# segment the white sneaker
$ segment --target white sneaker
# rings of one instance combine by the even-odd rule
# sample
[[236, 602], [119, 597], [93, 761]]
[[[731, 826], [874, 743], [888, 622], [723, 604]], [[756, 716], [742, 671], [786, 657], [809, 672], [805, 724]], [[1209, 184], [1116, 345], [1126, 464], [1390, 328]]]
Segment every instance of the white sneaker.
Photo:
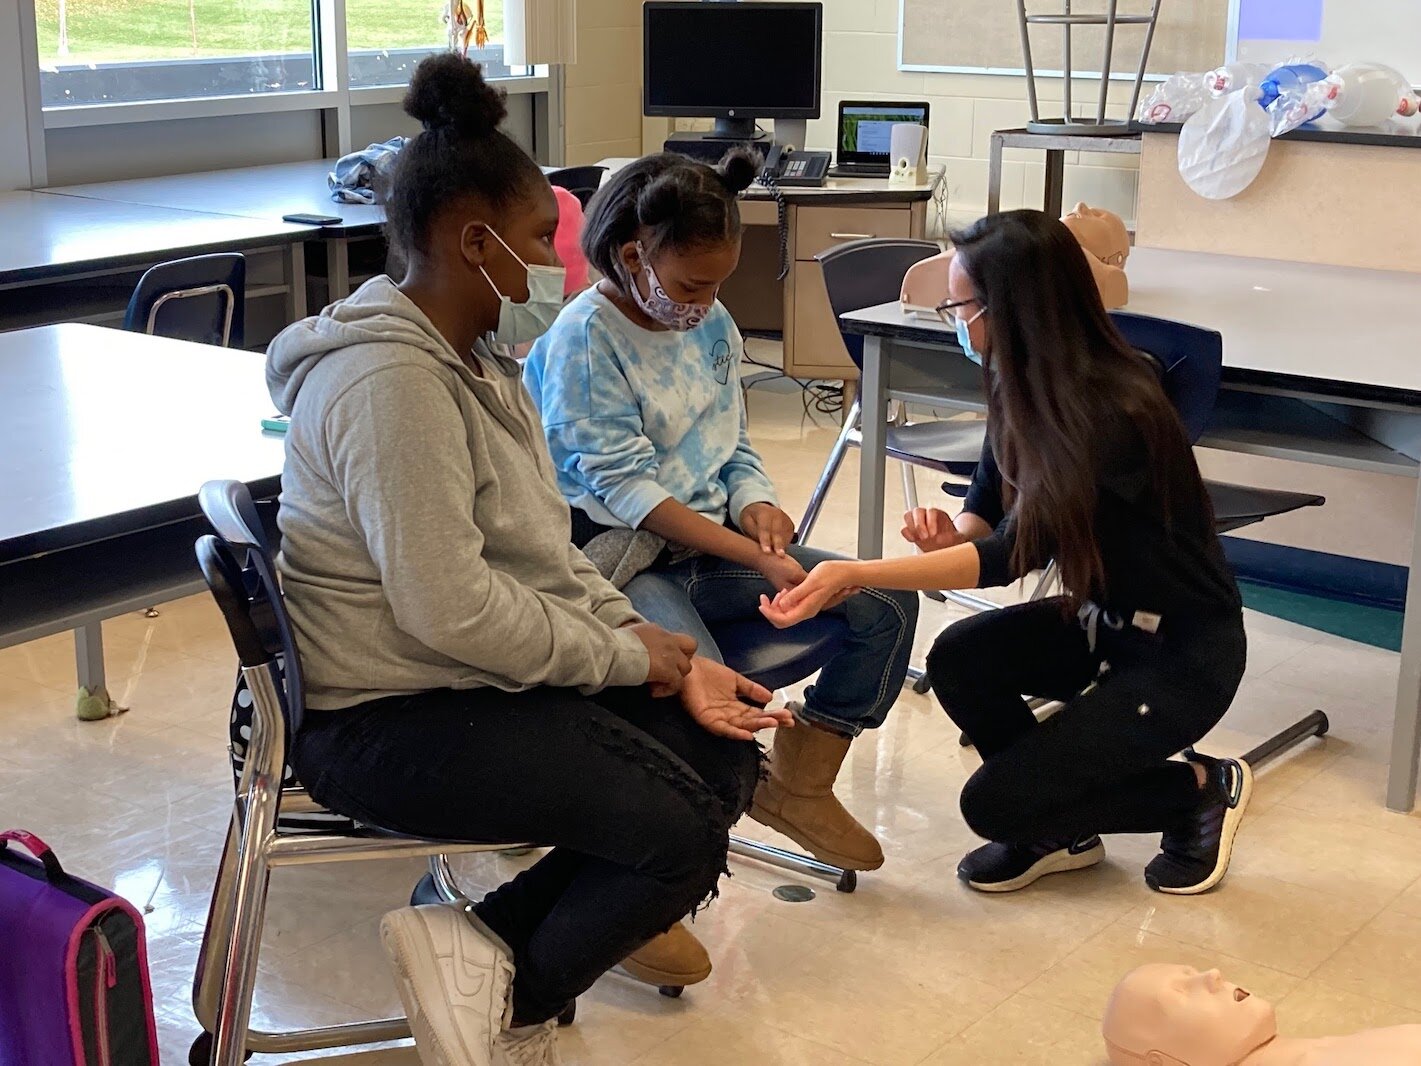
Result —
[[493, 1056], [493, 1066], [564, 1066], [558, 1050], [557, 1041], [558, 1020], [554, 1018], [542, 1024], [505, 1030], [498, 1035]]
[[381, 923], [381, 940], [395, 972], [396, 982], [422, 1062], [428, 1066], [489, 1066], [494, 1060], [494, 1043], [507, 1021], [514, 968], [509, 950], [493, 932], [458, 905], [436, 904], [399, 909], [385, 915]]

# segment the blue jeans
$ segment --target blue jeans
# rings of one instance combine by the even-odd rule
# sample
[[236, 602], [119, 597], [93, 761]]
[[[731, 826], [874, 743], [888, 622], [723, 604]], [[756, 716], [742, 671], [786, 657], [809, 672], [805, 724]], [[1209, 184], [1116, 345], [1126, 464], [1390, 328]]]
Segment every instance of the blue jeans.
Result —
[[[882, 724], [895, 701], [906, 675], [918, 611], [917, 593], [868, 589], [825, 613], [846, 621], [851, 633], [838, 654], [821, 671], [817, 684], [807, 690], [801, 717], [851, 737]], [[622, 589], [641, 616], [669, 630], [688, 634], [698, 640], [698, 653], [723, 662], [709, 627], [758, 617], [759, 595], [775, 595], [775, 589], [759, 572], [712, 556], [701, 555], [641, 573]], [[837, 555], [793, 545], [787, 550], [806, 570]]]

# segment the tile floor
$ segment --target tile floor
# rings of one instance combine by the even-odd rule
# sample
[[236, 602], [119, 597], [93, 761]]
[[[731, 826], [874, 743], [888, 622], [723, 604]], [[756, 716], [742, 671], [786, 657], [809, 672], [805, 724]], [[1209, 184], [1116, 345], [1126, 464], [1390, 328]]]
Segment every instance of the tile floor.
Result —
[[[1318, 705], [1331, 714], [1335, 732], [1263, 770], [1229, 881], [1212, 895], [1187, 900], [1150, 894], [1139, 877], [1154, 843], [1141, 837], [1112, 839], [1108, 864], [1004, 898], [973, 895], [953, 880], [954, 864], [973, 841], [957, 814], [956, 793], [977, 762], [930, 698], [905, 692], [886, 728], [856, 743], [839, 794], [882, 838], [889, 863], [846, 896], [819, 882], [809, 904], [779, 903], [770, 890], [799, 877], [739, 859], [720, 899], [695, 925], [716, 963], [713, 978], [675, 1002], [612, 974], [582, 999], [577, 1024], [562, 1035], [568, 1063], [607, 1066], [723, 1066], [728, 1062], [800, 1066], [979, 1066], [992, 1063], [1101, 1064], [1096, 1022], [1110, 986], [1127, 969], [1149, 959], [1213, 965], [1277, 1002], [1285, 1029], [1306, 1036], [1421, 1019], [1421, 817], [1386, 812], [1381, 801], [1397, 656], [1258, 615], [1249, 615], [1250, 669], [1237, 704], [1204, 749], [1237, 754]], [[233, 658], [214, 608], [199, 598], [162, 606], [159, 618], [125, 617], [105, 626], [112, 688], [131, 713], [97, 725], [72, 719], [72, 645], [62, 636], [0, 653], [0, 823], [37, 830], [83, 876], [109, 884], [146, 909], [164, 1063], [182, 1064], [195, 1031], [188, 989], [231, 792], [224, 747]], [[379, 914], [403, 902], [422, 865], [405, 861], [283, 871], [274, 878], [255, 1020], [261, 1027], [340, 1021], [399, 1009], [375, 935]], [[798, 396], [753, 392], [752, 428], [793, 514], [802, 506], [836, 431], [828, 419], [802, 420]], [[853, 548], [856, 458], [850, 458], [813, 542], [829, 549]], [[469, 886], [490, 886], [509, 875], [514, 861], [494, 856], [460, 866]], [[352, 1057], [364, 1066], [417, 1061], [407, 1046]], [[919, 636], [920, 650], [954, 612], [928, 603]], [[919, 478], [925, 499], [936, 498], [931, 478]], [[897, 481], [890, 481], [890, 512], [897, 512]]]

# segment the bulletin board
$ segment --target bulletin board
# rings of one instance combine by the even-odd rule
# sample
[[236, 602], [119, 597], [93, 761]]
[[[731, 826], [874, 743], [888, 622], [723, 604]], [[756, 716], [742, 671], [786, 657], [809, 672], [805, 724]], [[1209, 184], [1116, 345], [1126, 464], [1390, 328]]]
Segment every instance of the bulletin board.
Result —
[[[906, 71], [1021, 74], [1024, 68], [1016, 0], [900, 0], [899, 68]], [[1230, 43], [1230, 0], [1162, 0], [1148, 67], [1148, 72], [1159, 77], [1185, 70], [1210, 70], [1224, 62]], [[1061, 27], [1038, 24], [1030, 28], [1034, 70], [1038, 75], [1059, 75], [1063, 65]], [[1080, 76], [1098, 75], [1104, 40], [1104, 27], [1077, 26], [1072, 29], [1072, 68]], [[1139, 26], [1117, 26], [1111, 67], [1117, 76], [1134, 78], [1146, 28]], [[1065, 11], [1067, 0], [1028, 0], [1027, 9], [1031, 15]], [[1117, 11], [1121, 14], [1146, 14], [1153, 6], [1150, 0], [1119, 0]], [[1105, 0], [1073, 0], [1071, 7], [1075, 13], [1103, 13]]]

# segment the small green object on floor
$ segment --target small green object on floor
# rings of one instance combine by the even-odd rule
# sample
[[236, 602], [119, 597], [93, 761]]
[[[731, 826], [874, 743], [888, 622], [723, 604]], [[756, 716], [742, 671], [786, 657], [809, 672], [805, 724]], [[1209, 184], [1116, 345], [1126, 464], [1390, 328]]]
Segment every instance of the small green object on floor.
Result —
[[1403, 614], [1392, 608], [1356, 603], [1272, 587], [1241, 580], [1239, 585], [1246, 606], [1251, 609], [1323, 632], [1391, 651], [1399, 651], [1401, 646]]
[[101, 688], [92, 693], [87, 689], [81, 687], [76, 698], [76, 714], [80, 721], [100, 721], [123, 713], [128, 709], [114, 705], [105, 689]]

